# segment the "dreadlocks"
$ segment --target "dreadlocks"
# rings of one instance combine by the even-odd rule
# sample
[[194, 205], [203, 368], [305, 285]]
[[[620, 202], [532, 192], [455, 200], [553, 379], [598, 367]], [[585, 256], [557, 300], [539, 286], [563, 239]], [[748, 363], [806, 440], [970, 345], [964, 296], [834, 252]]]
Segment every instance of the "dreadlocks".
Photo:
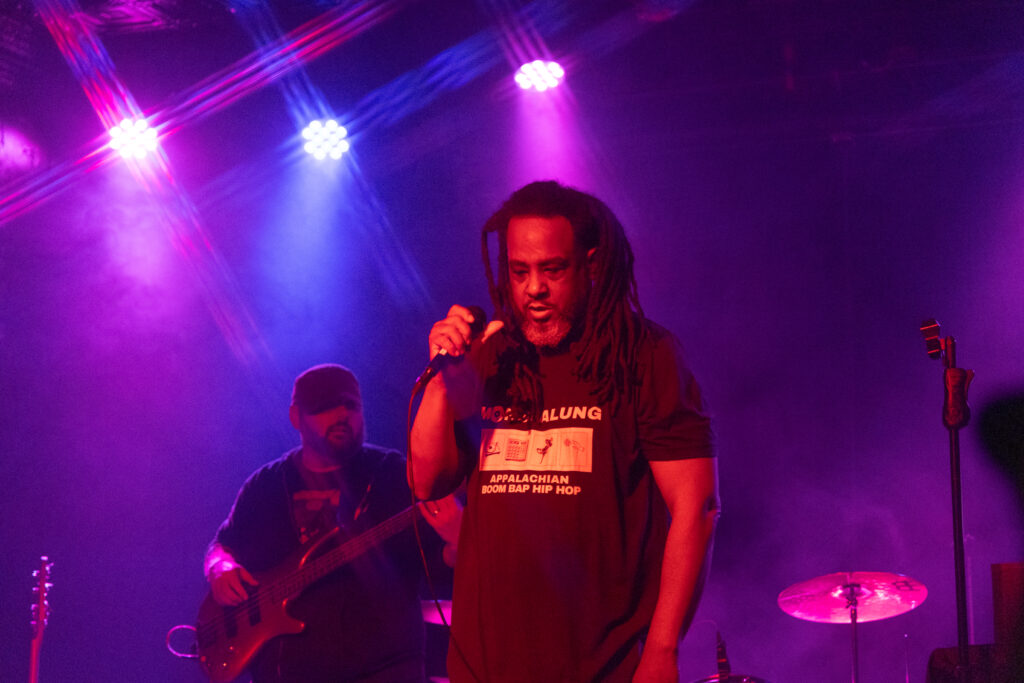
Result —
[[[633, 269], [634, 257], [622, 225], [607, 206], [595, 197], [552, 181], [538, 181], [517, 190], [485, 224], [482, 231], [482, 250], [490, 293], [497, 315], [505, 322], [515, 343], [507, 356], [498, 361], [512, 373], [508, 397], [528, 414], [535, 414], [541, 405], [540, 385], [536, 372], [536, 349], [528, 343], [518, 327], [510, 291], [507, 246], [508, 222], [515, 216], [565, 217], [573, 227], [575, 248], [584, 254], [594, 248], [592, 285], [576, 350], [578, 378], [594, 385], [597, 401], [617, 404], [625, 392], [635, 390], [637, 370], [637, 350], [649, 331], [639, 302]], [[496, 276], [492, 264], [488, 241], [492, 233], [497, 235], [498, 255]]]

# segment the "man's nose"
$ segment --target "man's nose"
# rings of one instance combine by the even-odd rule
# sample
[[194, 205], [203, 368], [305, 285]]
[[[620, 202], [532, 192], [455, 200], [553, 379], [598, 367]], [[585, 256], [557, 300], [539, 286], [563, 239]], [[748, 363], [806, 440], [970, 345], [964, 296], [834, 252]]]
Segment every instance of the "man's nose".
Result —
[[527, 279], [526, 287], [526, 291], [529, 296], [536, 298], [544, 295], [547, 291], [547, 285], [540, 273], [536, 272], [537, 273], [530, 273]]

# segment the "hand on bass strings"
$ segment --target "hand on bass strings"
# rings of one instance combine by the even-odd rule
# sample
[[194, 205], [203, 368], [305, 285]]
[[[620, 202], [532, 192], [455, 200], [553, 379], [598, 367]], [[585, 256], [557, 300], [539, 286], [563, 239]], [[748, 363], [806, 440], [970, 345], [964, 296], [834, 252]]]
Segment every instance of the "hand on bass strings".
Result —
[[249, 571], [239, 564], [225, 550], [221, 550], [213, 556], [207, 566], [207, 578], [210, 584], [211, 594], [216, 602], [221, 605], [230, 606], [239, 604], [249, 597], [249, 591], [247, 586], [256, 586], [259, 582], [253, 577]]

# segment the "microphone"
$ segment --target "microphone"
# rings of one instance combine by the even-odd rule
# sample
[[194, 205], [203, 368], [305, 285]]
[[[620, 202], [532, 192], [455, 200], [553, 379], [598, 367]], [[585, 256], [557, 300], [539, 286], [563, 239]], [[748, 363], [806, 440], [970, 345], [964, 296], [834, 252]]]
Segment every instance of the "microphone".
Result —
[[[413, 394], [421, 391], [432, 378], [440, 372], [444, 365], [451, 361], [446, 349], [441, 349], [430, 361], [421, 375], [417, 378], [413, 390]], [[487, 316], [483, 309], [478, 306], [468, 306], [467, 310], [473, 315], [473, 321], [470, 325], [470, 342], [483, 332], [487, 322]]]

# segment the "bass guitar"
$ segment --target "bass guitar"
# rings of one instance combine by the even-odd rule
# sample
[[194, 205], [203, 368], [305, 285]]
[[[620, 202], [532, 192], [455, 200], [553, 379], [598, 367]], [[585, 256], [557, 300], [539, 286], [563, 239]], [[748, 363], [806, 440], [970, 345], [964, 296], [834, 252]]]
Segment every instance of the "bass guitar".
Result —
[[36, 599], [32, 605], [32, 634], [29, 676], [29, 683], [39, 683], [39, 668], [40, 656], [44, 631], [49, 619], [49, 592], [53, 585], [50, 580], [53, 564], [47, 556], [41, 556], [40, 561], [40, 568], [33, 571], [33, 577], [37, 580], [33, 590]]
[[302, 632], [304, 623], [290, 616], [287, 611], [288, 604], [312, 584], [406, 528], [414, 520], [418, 506], [411, 506], [359, 535], [329, 550], [320, 551], [336, 542], [341, 529], [336, 528], [311, 545], [300, 549], [274, 569], [254, 576], [260, 583], [250, 589], [249, 598], [236, 606], [221, 606], [209, 593], [199, 608], [196, 629], [198, 658], [203, 672], [215, 683], [228, 683], [244, 673], [262, 646], [273, 637]]

